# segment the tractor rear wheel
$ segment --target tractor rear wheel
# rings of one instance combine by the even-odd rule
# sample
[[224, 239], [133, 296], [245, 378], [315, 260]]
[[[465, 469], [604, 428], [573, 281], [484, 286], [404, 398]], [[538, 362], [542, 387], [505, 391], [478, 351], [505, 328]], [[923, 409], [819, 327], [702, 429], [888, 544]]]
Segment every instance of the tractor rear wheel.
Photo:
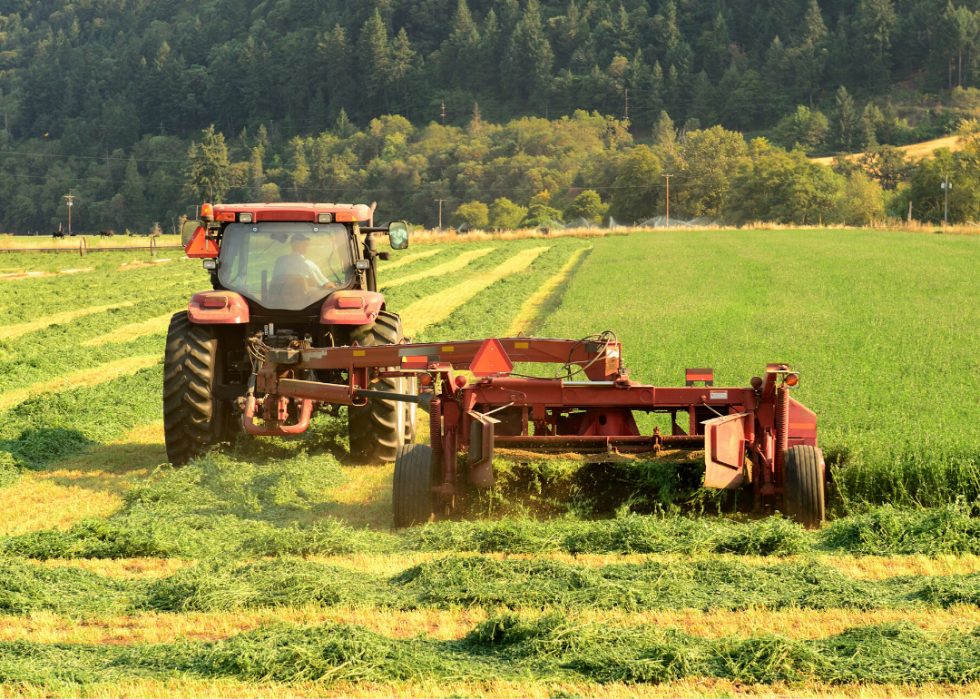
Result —
[[211, 326], [191, 324], [185, 311], [172, 316], [168, 331], [164, 362], [164, 385], [163, 389], [165, 442], [169, 461], [176, 466], [182, 465], [211, 446], [221, 435], [227, 411], [225, 406], [213, 397], [213, 392], [219, 359], [218, 340]]
[[808, 528], [818, 528], [825, 517], [825, 475], [824, 462], [820, 450], [811, 446], [798, 445], [787, 449], [784, 453], [785, 484], [784, 489], [787, 516]]
[[432, 491], [433, 477], [433, 450], [429, 445], [408, 444], [398, 447], [395, 463], [393, 483], [393, 503], [394, 527], [401, 528], [422, 524], [434, 520], [434, 500]]
[[[357, 463], [391, 462], [396, 460], [398, 447], [413, 442], [415, 434], [415, 405], [396, 401], [370, 399], [365, 406], [352, 406], [348, 408], [348, 430], [351, 458]], [[374, 323], [356, 328], [351, 335], [351, 342], [356, 341], [359, 346], [372, 346], [398, 344], [403, 340], [401, 321], [397, 314], [381, 311]], [[380, 377], [372, 380], [368, 388], [372, 390], [400, 393], [416, 393], [414, 379]]]

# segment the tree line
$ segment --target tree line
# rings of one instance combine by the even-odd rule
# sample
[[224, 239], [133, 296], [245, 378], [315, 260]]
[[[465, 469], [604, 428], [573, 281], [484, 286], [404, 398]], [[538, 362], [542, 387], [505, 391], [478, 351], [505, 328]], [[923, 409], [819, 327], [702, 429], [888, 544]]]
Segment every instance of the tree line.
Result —
[[[0, 14], [0, 224], [7, 230], [43, 230], [64, 217], [61, 195], [71, 186], [79, 196], [73, 213], [93, 227], [136, 228], [158, 221], [164, 228], [186, 209], [185, 170], [188, 142], [209, 125], [229, 137], [231, 183], [240, 182], [247, 158], [254, 189], [255, 171], [284, 198], [315, 191], [303, 182], [349, 182], [344, 192], [357, 199], [382, 198], [407, 211], [406, 216], [431, 225], [438, 218], [428, 200], [448, 194], [459, 204], [477, 200], [445, 183], [450, 166], [479, 161], [481, 170], [497, 166], [467, 152], [455, 152], [460, 163], [449, 163], [442, 141], [472, 128], [474, 106], [506, 133], [552, 129], [581, 110], [615, 116], [618, 130], [653, 149], [672, 128], [684, 145], [687, 134], [740, 131], [791, 151], [798, 146], [813, 154], [873, 150], [954, 132], [962, 118], [980, 113], [979, 0], [792, 0], [693, 2], [666, 0], [169, 0], [90, 0], [15, 0]], [[517, 168], [528, 165], [550, 180], [496, 197], [527, 207], [545, 205], [531, 197], [572, 185], [534, 160], [518, 140], [496, 155]], [[945, 109], [920, 107], [915, 94], [892, 103], [896, 80], [912, 76], [918, 81], [911, 90], [943, 91]], [[584, 166], [577, 187], [591, 188], [611, 207], [615, 198], [610, 172]], [[406, 144], [390, 143], [376, 153], [359, 148], [360, 139], [374, 143], [378, 129]], [[300, 139], [311, 173], [292, 177]], [[380, 163], [397, 161], [401, 152], [414, 152], [397, 177]], [[323, 168], [319, 154], [326, 153], [337, 174], [317, 177], [312, 162]], [[408, 124], [445, 126], [444, 135], [430, 142], [434, 127], [391, 127], [397, 118]], [[392, 176], [400, 191], [422, 187], [412, 195], [389, 195]], [[412, 151], [421, 142], [441, 152]], [[661, 166], [673, 167], [669, 155], [659, 154]], [[325, 145], [325, 133], [344, 148]], [[619, 154], [634, 145], [604, 148]]]

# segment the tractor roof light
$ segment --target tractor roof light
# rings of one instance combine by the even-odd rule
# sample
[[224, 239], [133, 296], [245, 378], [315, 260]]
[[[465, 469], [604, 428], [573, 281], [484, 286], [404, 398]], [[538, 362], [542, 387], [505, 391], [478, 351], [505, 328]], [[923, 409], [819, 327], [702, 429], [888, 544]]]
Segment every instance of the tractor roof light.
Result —
[[206, 203], [201, 205], [200, 216], [202, 220], [210, 221], [214, 220], [213, 208], [210, 203]]
[[240, 223], [253, 223], [253, 214], [249, 212], [243, 212], [238, 214], [238, 219]]
[[319, 213], [317, 216], [317, 223], [331, 223], [333, 220], [333, 214], [329, 213]]

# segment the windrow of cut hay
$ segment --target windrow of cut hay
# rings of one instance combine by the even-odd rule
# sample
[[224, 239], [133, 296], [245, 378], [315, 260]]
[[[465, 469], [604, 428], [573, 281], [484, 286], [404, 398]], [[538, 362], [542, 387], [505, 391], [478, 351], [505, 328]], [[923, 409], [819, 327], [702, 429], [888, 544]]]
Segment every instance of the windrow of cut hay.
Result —
[[464, 639], [447, 641], [428, 638], [394, 639], [350, 624], [278, 625], [252, 630], [221, 641], [129, 646], [95, 645], [49, 645], [20, 641], [0, 643], [0, 674], [7, 683], [24, 682], [48, 687], [59, 693], [111, 680], [147, 678], [230, 678], [253, 682], [314, 682], [329, 685], [350, 682], [421, 682], [517, 680], [533, 676], [536, 681], [591, 681], [599, 683], [656, 684], [688, 677], [724, 678], [753, 683], [794, 682], [931, 683], [963, 684], [980, 678], [980, 634], [976, 630], [929, 632], [907, 623], [857, 627], [827, 638], [801, 640], [766, 634], [747, 637], [699, 638], [675, 629], [644, 625], [625, 628], [600, 623], [572, 621], [559, 614], [529, 619], [512, 615], [498, 616], [478, 625]]
[[844, 575], [832, 567], [817, 563], [762, 565], [706, 559], [691, 561], [627, 563], [587, 566], [548, 559], [505, 559], [460, 555], [428, 560], [392, 576], [382, 576], [335, 565], [285, 558], [245, 563], [219, 558], [183, 568], [163, 578], [114, 578], [67, 566], [51, 567], [10, 559], [0, 561], [4, 583], [0, 598], [0, 613], [11, 615], [30, 615], [45, 612], [81, 617], [146, 612], [228, 612], [245, 609], [310, 607], [407, 610], [426, 609], [544, 610], [563, 609], [580, 613], [599, 610], [633, 612], [672, 610], [728, 611], [801, 609], [814, 610], [943, 609], [980, 607], [980, 574], [941, 576], [902, 576], [880, 580], [865, 580]]

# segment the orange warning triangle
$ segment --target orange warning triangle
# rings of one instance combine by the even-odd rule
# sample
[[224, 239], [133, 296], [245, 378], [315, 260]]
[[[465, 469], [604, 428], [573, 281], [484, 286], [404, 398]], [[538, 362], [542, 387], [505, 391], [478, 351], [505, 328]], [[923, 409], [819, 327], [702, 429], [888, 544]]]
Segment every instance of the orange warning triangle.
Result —
[[207, 231], [203, 226], [199, 226], [195, 231], [185, 249], [185, 254], [190, 258], [216, 258], [218, 255], [218, 248], [216, 243], [207, 239]]
[[508, 374], [512, 371], [514, 366], [499, 340], [490, 338], [485, 340], [475, 355], [470, 365], [470, 370], [476, 377], [485, 377], [497, 374]]

